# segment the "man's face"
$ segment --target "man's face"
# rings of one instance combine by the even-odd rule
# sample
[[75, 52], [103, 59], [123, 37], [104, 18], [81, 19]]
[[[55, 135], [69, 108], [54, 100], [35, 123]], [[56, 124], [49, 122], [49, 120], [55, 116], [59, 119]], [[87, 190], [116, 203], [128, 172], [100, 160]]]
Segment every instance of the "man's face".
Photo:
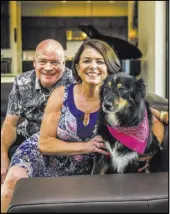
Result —
[[53, 49], [54, 50], [48, 48], [41, 50], [39, 50], [36, 54], [33, 63], [35, 70], [36, 74], [42, 85], [44, 87], [48, 89], [52, 89], [51, 88], [62, 76], [64, 71], [65, 65], [65, 63], [63, 53], [61, 50]]

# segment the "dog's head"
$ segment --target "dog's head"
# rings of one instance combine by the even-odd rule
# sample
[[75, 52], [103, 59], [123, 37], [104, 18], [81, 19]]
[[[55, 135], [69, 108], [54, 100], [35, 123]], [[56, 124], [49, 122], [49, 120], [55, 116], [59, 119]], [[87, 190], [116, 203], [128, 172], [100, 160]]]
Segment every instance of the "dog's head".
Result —
[[102, 109], [101, 109], [104, 114], [109, 121], [110, 125], [125, 125], [127, 121], [131, 122], [132, 116], [137, 116], [143, 105], [146, 94], [146, 87], [144, 83], [143, 79], [138, 79], [138, 80], [131, 76], [123, 72], [122, 72], [117, 73], [112, 75], [109, 75], [104, 82], [101, 88], [100, 96], [101, 96]]

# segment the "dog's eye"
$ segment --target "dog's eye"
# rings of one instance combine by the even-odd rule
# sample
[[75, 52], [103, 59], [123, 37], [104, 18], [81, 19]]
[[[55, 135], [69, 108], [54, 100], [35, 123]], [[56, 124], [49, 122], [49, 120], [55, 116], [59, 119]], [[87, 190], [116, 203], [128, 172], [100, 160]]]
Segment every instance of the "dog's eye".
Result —
[[124, 95], [125, 94], [127, 90], [123, 87], [119, 87], [121, 88], [118, 88], [118, 91], [120, 95]]
[[112, 82], [109, 81], [108, 84], [109, 88], [110, 86], [111, 88]]
[[109, 89], [110, 87], [107, 85], [106, 84], [103, 88], [103, 92], [106, 93]]
[[125, 86], [120, 83], [118, 83], [117, 86], [117, 91], [118, 91], [120, 95], [124, 95], [125, 94], [127, 90], [126, 90]]
[[118, 83], [117, 86], [117, 88], [122, 88], [122, 84], [120, 83]]

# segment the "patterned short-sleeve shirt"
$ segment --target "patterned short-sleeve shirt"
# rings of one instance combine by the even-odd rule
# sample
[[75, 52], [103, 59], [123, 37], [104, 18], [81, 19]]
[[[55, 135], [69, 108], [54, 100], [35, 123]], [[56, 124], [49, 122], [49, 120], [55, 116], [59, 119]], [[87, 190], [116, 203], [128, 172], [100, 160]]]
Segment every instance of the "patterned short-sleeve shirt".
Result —
[[8, 103], [7, 114], [14, 115], [19, 115], [23, 118], [22, 119], [17, 128], [17, 134], [19, 134], [25, 136], [26, 138], [29, 137], [40, 130], [41, 121], [43, 116], [44, 109], [46, 105], [49, 96], [55, 87], [62, 85], [68, 86], [69, 84], [74, 82], [74, 80], [71, 69], [65, 68], [65, 71], [63, 75], [59, 81], [54, 85], [50, 91], [50, 92], [45, 89], [41, 86], [37, 77], [36, 76], [35, 70], [28, 71], [16, 77], [14, 81], [12, 90], [10, 93]]

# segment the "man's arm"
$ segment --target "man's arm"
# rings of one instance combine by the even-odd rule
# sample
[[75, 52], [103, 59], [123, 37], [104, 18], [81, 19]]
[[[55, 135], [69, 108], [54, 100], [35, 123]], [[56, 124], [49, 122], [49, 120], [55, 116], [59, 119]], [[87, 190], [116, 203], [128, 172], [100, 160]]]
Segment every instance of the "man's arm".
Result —
[[5, 178], [8, 168], [9, 164], [8, 151], [9, 147], [15, 142], [17, 134], [16, 136], [16, 133], [17, 125], [21, 117], [20, 116], [12, 115], [7, 115], [4, 121], [1, 131], [1, 184]]
[[21, 80], [18, 75], [18, 77], [15, 78], [12, 89], [9, 95], [8, 101], [7, 114], [4, 121], [1, 131], [1, 149], [6, 152], [8, 152], [9, 147], [15, 142], [16, 138], [16, 133], [17, 125], [21, 117], [22, 114], [23, 116], [23, 107], [21, 103], [21, 98], [22, 98], [20, 94], [18, 82], [20, 82], [20, 86], [21, 84]]
[[1, 131], [1, 150], [6, 150], [7, 152], [9, 148], [16, 139], [16, 133], [17, 125], [19, 121], [19, 119], [22, 117], [15, 115], [7, 115], [4, 121]]

